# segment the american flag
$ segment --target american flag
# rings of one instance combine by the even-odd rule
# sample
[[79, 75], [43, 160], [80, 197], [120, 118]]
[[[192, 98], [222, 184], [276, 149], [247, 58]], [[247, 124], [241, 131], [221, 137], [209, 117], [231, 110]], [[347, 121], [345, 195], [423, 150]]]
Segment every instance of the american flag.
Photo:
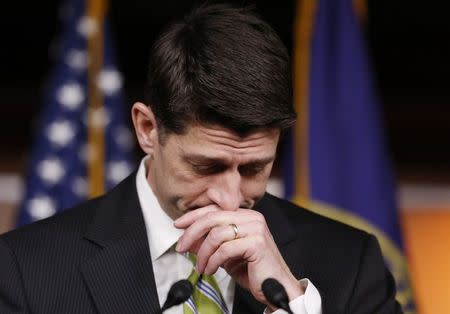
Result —
[[[108, 190], [129, 174], [135, 166], [132, 160], [134, 140], [129, 128], [129, 114], [124, 105], [122, 94], [122, 77], [115, 65], [109, 26], [105, 21], [104, 14], [92, 14], [102, 12], [101, 1], [68, 0], [61, 13], [63, 19], [61, 36], [58, 41], [55, 52], [54, 67], [50, 75], [43, 107], [38, 118], [25, 183], [24, 197], [20, 210], [18, 225], [22, 225], [51, 216], [61, 210], [93, 196], [90, 183], [92, 176], [88, 169], [91, 162], [100, 156], [101, 190]], [[92, 53], [92, 44], [97, 45], [101, 43], [100, 57]], [[89, 134], [94, 130], [100, 131], [101, 137], [93, 141]], [[93, 72], [92, 67], [97, 63], [98, 70]], [[96, 90], [99, 97], [91, 97]], [[107, 8], [103, 2], [104, 13]], [[93, 8], [94, 1], [98, 6]]]

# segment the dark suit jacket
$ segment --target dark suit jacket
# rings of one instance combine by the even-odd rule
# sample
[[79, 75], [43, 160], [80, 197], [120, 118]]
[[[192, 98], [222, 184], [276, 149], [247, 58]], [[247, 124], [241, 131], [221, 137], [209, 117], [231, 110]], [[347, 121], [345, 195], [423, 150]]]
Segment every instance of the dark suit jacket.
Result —
[[[55, 216], [4, 235], [0, 237], [0, 313], [156, 313], [160, 307], [158, 301], [145, 227], [135, 185], [135, 175], [131, 175], [105, 196], [84, 203]], [[315, 214], [267, 194], [255, 207], [264, 214], [276, 242], [287, 263], [297, 278], [309, 278], [318, 289], [322, 297], [323, 313], [388, 313], [401, 312], [394, 298], [395, 293], [394, 282], [389, 272], [385, 269], [378, 244], [374, 236]], [[235, 294], [233, 313], [262, 313], [265, 306], [255, 301], [247, 291], [237, 286]]]

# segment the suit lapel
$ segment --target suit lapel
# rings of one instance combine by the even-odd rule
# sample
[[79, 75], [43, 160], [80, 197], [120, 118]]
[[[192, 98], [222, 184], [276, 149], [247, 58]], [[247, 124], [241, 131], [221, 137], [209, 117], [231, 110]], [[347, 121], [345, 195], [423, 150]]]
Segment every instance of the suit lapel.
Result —
[[[303, 221], [300, 220], [293, 223], [292, 218], [287, 216], [287, 211], [282, 208], [283, 206], [287, 206], [287, 202], [283, 200], [280, 200], [271, 195], [266, 194], [257, 205], [257, 210], [263, 214], [267, 222], [269, 228], [274, 238], [276, 244], [285, 261], [296, 278], [300, 279], [304, 277], [304, 268], [302, 263], [303, 257], [301, 256], [303, 247], [305, 247], [303, 242], [305, 239], [300, 235], [303, 234], [302, 225]], [[296, 208], [296, 218], [303, 213], [301, 208]]]
[[99, 250], [98, 254], [91, 258], [82, 265], [81, 270], [86, 284], [97, 308], [100, 313], [157, 313], [160, 309], [149, 250], [145, 225], [142, 215], [135, 185], [135, 174], [132, 174], [109, 193], [99, 200], [100, 205], [96, 211], [95, 217], [86, 235], [85, 239], [97, 246]]
[[264, 309], [265, 309], [265, 305], [255, 300], [255, 298], [245, 289], [236, 284], [235, 287], [235, 292], [233, 304], [233, 309], [232, 314], [248, 314], [252, 313], [259, 314], [263, 313]]
[[[266, 194], [255, 207], [255, 209], [261, 212], [264, 216], [276, 243], [283, 257], [290, 268], [291, 272], [299, 279], [303, 278], [302, 266], [300, 262], [300, 257], [298, 247], [296, 232], [288, 218], [284, 215], [282, 210], [279, 208], [279, 203], [274, 201], [273, 197]], [[254, 298], [249, 292], [238, 285], [236, 285], [233, 309], [233, 314], [263, 313], [265, 305], [258, 302]]]

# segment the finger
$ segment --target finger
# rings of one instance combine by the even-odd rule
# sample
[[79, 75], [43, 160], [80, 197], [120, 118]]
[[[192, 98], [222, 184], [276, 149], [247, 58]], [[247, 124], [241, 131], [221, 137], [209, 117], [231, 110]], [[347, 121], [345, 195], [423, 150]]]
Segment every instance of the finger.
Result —
[[174, 221], [174, 226], [179, 229], [182, 229], [187, 227], [193, 223], [195, 221], [206, 214], [213, 211], [217, 211], [221, 209], [216, 205], [210, 205], [208, 206], [202, 207], [186, 213], [185, 214]]
[[198, 250], [200, 249], [201, 245], [204, 240], [204, 238], [200, 239], [194, 242], [192, 246], [189, 248], [188, 252], [189, 252], [196, 255], [198, 254]]
[[252, 238], [248, 237], [249, 238], [242, 238], [231, 241], [226, 242], [221, 245], [210, 257], [204, 270], [204, 273], [208, 275], [214, 274], [220, 266], [224, 264], [227, 260], [238, 258], [248, 262], [251, 256], [250, 248], [252, 247], [253, 243]]
[[197, 269], [201, 274], [204, 270], [204, 268], [208, 259], [217, 249], [223, 242], [234, 240], [236, 236], [233, 227], [230, 225], [225, 225], [221, 226], [218, 226], [211, 229], [205, 239], [202, 243], [198, 250], [197, 257]]
[[266, 225], [252, 220], [252, 221], [238, 225], [236, 225], [237, 235], [232, 225], [232, 224], [213, 227], [205, 238], [198, 251], [197, 260], [198, 271], [203, 272], [210, 257], [223, 243], [234, 240], [237, 238], [244, 238], [251, 235], [254, 238], [262, 239], [267, 237], [268, 231]]
[[[258, 254], [255, 253], [268, 248], [267, 244], [271, 242], [271, 235], [264, 221], [258, 220], [259, 221], [252, 220], [252, 221], [236, 226], [238, 230], [238, 239], [222, 243], [207, 259], [207, 260], [204, 272], [208, 274], [212, 270], [215, 272], [219, 266], [224, 265], [228, 260], [226, 259], [233, 259], [240, 257], [247, 262], [253, 262]], [[247, 255], [238, 255], [244, 251]], [[202, 248], [205, 243], [202, 243], [199, 252]], [[235, 246], [241, 246], [236, 249]]]
[[235, 211], [225, 211], [216, 205], [214, 204], [199, 208], [194, 210], [186, 213], [182, 216], [175, 220], [174, 223], [175, 227], [181, 229], [187, 227], [197, 220], [210, 212], [216, 211], [229, 213], [242, 212], [246, 212], [251, 214], [262, 215], [258, 212], [252, 209], [248, 209], [240, 208]]
[[246, 264], [247, 263], [240, 258], [238, 256], [237, 258], [233, 258], [228, 260], [221, 265], [222, 268], [226, 269], [229, 274], [231, 275], [231, 273], [230, 271], [235, 269], [236, 268], [241, 266], [242, 265]]
[[234, 222], [237, 225], [244, 224], [255, 221], [256, 217], [261, 214], [255, 214], [255, 211], [225, 211], [222, 210], [218, 211], [212, 211], [207, 213], [192, 223], [185, 231], [178, 241], [177, 252], [184, 252], [188, 250], [193, 243], [207, 234], [213, 227], [224, 225], [229, 225]]
[[[222, 266], [231, 277], [236, 278], [240, 278], [240, 284], [246, 287], [248, 287], [248, 280], [249, 282], [248, 275], [248, 264], [246, 260], [235, 258], [232, 263], [227, 262], [223, 265]], [[247, 274], [247, 276], [242, 276], [242, 274]]]

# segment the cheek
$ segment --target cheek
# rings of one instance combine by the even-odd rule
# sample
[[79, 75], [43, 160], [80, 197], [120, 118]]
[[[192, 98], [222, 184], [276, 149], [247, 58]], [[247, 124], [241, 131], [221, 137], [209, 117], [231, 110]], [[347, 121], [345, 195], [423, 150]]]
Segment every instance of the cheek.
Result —
[[193, 201], [200, 196], [205, 193], [208, 187], [208, 180], [205, 180], [205, 178], [199, 178], [193, 175], [192, 172], [187, 171], [178, 169], [175, 169], [171, 176], [169, 180], [173, 188], [171, 189], [181, 198], [188, 202]]

